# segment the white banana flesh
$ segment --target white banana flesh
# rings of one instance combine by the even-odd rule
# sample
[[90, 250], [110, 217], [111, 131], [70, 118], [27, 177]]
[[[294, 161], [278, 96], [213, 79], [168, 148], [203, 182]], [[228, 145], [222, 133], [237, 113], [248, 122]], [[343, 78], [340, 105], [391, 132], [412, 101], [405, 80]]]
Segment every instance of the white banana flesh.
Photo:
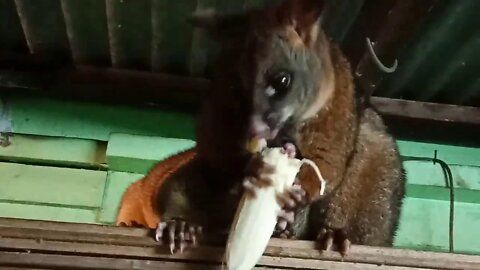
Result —
[[281, 206], [277, 200], [277, 195], [282, 194], [293, 184], [302, 164], [306, 163], [313, 166], [321, 182], [321, 188], [320, 192], [323, 196], [325, 182], [315, 164], [309, 160], [301, 160], [293, 158], [289, 158], [282, 148], [265, 148], [265, 143], [262, 142], [252, 143], [252, 151], [255, 147], [257, 151], [263, 148], [261, 152], [264, 163], [273, 167], [274, 169], [273, 173], [269, 174], [260, 175], [260, 177], [267, 177], [273, 180], [273, 185], [256, 189], [255, 196], [245, 193], [240, 202], [232, 225], [227, 243], [225, 258], [225, 262], [228, 270], [250, 270], [255, 266], [263, 254], [274, 231], [277, 221], [278, 214], [281, 210]]

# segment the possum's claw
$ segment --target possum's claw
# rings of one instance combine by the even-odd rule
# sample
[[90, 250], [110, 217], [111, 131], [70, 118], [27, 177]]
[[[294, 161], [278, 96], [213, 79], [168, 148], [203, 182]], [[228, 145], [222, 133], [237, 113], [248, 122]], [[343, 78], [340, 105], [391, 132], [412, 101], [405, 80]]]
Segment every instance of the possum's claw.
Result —
[[177, 249], [181, 254], [186, 247], [193, 246], [197, 245], [197, 239], [202, 233], [202, 227], [189, 224], [185, 221], [180, 219], [173, 219], [166, 222], [161, 222], [159, 223], [155, 232], [155, 240], [163, 243], [163, 239], [168, 243], [171, 254], [174, 254]]
[[290, 238], [294, 235], [290, 230], [290, 225], [294, 223], [295, 219], [295, 214], [296, 210], [303, 206], [307, 204], [306, 193], [299, 184], [294, 184], [291, 188], [287, 189], [285, 193], [278, 196], [277, 198], [279, 202], [282, 206], [282, 211], [279, 213], [276, 228], [274, 235], [283, 238]]
[[283, 209], [291, 210], [295, 210], [307, 204], [307, 199], [305, 190], [298, 184], [294, 184], [293, 186], [288, 189], [287, 189], [285, 193], [280, 195], [277, 197], [278, 201], [282, 206]]
[[296, 148], [294, 144], [288, 142], [283, 145], [283, 151], [287, 154], [289, 158], [294, 158], [296, 155]]
[[339, 229], [324, 228], [319, 231], [317, 237], [317, 241], [320, 245], [320, 249], [328, 251], [331, 250], [335, 250], [339, 252], [343, 257], [347, 254], [350, 248], [351, 243], [345, 230]]

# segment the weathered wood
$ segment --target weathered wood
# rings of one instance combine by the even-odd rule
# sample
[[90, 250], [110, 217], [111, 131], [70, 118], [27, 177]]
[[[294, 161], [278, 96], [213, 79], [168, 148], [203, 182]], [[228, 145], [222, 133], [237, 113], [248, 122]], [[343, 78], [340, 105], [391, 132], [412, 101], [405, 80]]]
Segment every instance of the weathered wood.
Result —
[[413, 101], [380, 97], [372, 97], [371, 101], [372, 105], [384, 115], [389, 115], [400, 116], [406, 118], [420, 119], [447, 122], [453, 122], [480, 125], [480, 107], [473, 107], [453, 105], [433, 103]]
[[106, 143], [93, 140], [38, 136], [16, 134], [10, 137], [8, 147], [0, 147], [0, 161], [11, 161], [32, 164], [42, 164], [67, 166], [79, 168], [106, 168]]
[[117, 133], [111, 135], [109, 139], [106, 153], [109, 170], [145, 174], [149, 172], [152, 167], [162, 160], [170, 156], [191, 148], [195, 145], [195, 141], [184, 139], [170, 138], [155, 136], [142, 136], [130, 134], [121, 134]]
[[116, 106], [112, 104], [105, 104], [87, 103], [27, 97], [12, 97], [7, 100], [13, 133], [88, 139], [104, 141], [108, 141], [111, 133], [122, 133], [190, 139], [194, 139], [194, 117], [189, 113], [163, 108], [137, 108], [129, 106]]
[[94, 224], [96, 223], [97, 214], [98, 210], [91, 208], [73, 208], [72, 206], [52, 205], [38, 203], [36, 204], [29, 204], [25, 202], [20, 202], [9, 201], [5, 202], [0, 202], [0, 217], [5, 218], [16, 218], [35, 219], [56, 221], [63, 222], [70, 222]]
[[[105, 258], [75, 255], [44, 254], [13, 252], [0, 252], [0, 266], [15, 266], [19, 265], [31, 267], [43, 267], [36, 269], [45, 269], [44, 267], [51, 267], [57, 269], [84, 269], [119, 270], [142, 269], [151, 270], [163, 269], [182, 270], [186, 269], [205, 270], [223, 269], [222, 266], [189, 262], [184, 261], [176, 262], [148, 260], [117, 258]], [[338, 269], [359, 270], [378, 269], [378, 266], [372, 265], [350, 263], [328, 262], [320, 262], [313, 267], [301, 268], [302, 269]], [[383, 266], [382, 269], [394, 270], [411, 269], [421, 269], [419, 268], [412, 268]], [[277, 269], [283, 269], [272, 267], [255, 267], [254, 270]], [[303, 267], [300, 264], [290, 269]], [[22, 267], [18, 269], [26, 269]], [[16, 269], [18, 268], [9, 268], [10, 269]], [[294, 260], [296, 263], [298, 260]]]
[[480, 167], [480, 149], [475, 147], [469, 147], [450, 144], [441, 144], [429, 143], [418, 141], [397, 140], [398, 147], [401, 155], [407, 159], [410, 157], [428, 157], [432, 158], [435, 157], [435, 150], [437, 153], [436, 157], [444, 161], [450, 165], [463, 165]]
[[[28, 250], [33, 253], [56, 253], [68, 255], [74, 255], [132, 258], [151, 260], [178, 261], [193, 261], [207, 263], [219, 263], [222, 258], [223, 249], [219, 247], [207, 246], [199, 246], [182, 254], [169, 255], [166, 247], [160, 246], [149, 236], [146, 230], [79, 224], [68, 224], [20, 220], [0, 219], [0, 250], [7, 251], [21, 251]], [[359, 246], [353, 246], [351, 251], [344, 260], [335, 252], [321, 252], [315, 249], [315, 243], [307, 241], [299, 241], [272, 239], [258, 266], [271, 267], [281, 267], [309, 269], [370, 269], [381, 265], [388, 269], [412, 269], [474, 269], [478, 269], [480, 265], [480, 256], [426, 252]]]
[[116, 220], [118, 209], [120, 206], [121, 199], [128, 186], [134, 182], [140, 179], [145, 175], [141, 174], [137, 174], [112, 171], [108, 171], [107, 179], [104, 196], [102, 207], [98, 215], [98, 219], [101, 223], [114, 225]]
[[[206, 79], [176, 76], [172, 75], [116, 69], [105, 69], [83, 66], [76, 69], [57, 73], [59, 80], [52, 86], [43, 90], [39, 90], [40, 93], [86, 100], [97, 100], [115, 102], [140, 103], [161, 103], [167, 101], [175, 101], [192, 106], [197, 106], [204, 97], [210, 86], [210, 81]], [[440, 122], [450, 122], [480, 125], [480, 108], [472, 107], [402, 100], [379, 97], [372, 97], [371, 102], [383, 115], [400, 117], [410, 119], [428, 120]]]
[[101, 206], [107, 172], [103, 171], [39, 166], [0, 162], [0, 181], [1, 185], [0, 194], [0, 201], [16, 202], [23, 203], [41, 203], [60, 206], [70, 206], [82, 208], [95, 208]]

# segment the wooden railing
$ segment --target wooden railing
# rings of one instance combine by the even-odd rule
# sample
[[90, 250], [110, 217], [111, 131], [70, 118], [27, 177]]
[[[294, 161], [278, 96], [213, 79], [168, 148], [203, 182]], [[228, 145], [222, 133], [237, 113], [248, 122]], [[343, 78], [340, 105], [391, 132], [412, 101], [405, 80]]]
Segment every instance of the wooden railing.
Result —
[[[182, 254], [170, 255], [166, 248], [155, 242], [147, 230], [135, 228], [123, 228], [107, 226], [13, 219], [2, 218], [0, 222], [0, 269], [221, 269], [223, 249], [211, 239], [206, 239], [207, 245], [201, 245], [186, 251]], [[353, 246], [350, 252], [343, 260], [337, 252], [321, 252], [316, 249], [314, 242], [272, 239], [264, 255], [255, 269], [351, 269], [480, 269], [480, 256], [429, 252], [360, 246]]]

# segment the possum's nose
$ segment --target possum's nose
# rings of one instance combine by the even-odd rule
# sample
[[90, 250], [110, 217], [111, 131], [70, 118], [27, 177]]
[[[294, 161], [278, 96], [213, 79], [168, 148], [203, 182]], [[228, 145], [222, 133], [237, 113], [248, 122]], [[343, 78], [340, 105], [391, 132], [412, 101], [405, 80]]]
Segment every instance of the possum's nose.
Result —
[[265, 138], [269, 139], [270, 135], [270, 128], [260, 115], [253, 115], [250, 122], [249, 135], [253, 137], [254, 136]]
[[251, 136], [255, 136], [264, 138], [268, 139], [272, 139], [277, 135], [278, 129], [278, 117], [277, 117], [273, 114], [268, 114], [267, 116], [263, 117], [259, 115], [254, 115], [251, 119], [250, 128], [249, 132]]

